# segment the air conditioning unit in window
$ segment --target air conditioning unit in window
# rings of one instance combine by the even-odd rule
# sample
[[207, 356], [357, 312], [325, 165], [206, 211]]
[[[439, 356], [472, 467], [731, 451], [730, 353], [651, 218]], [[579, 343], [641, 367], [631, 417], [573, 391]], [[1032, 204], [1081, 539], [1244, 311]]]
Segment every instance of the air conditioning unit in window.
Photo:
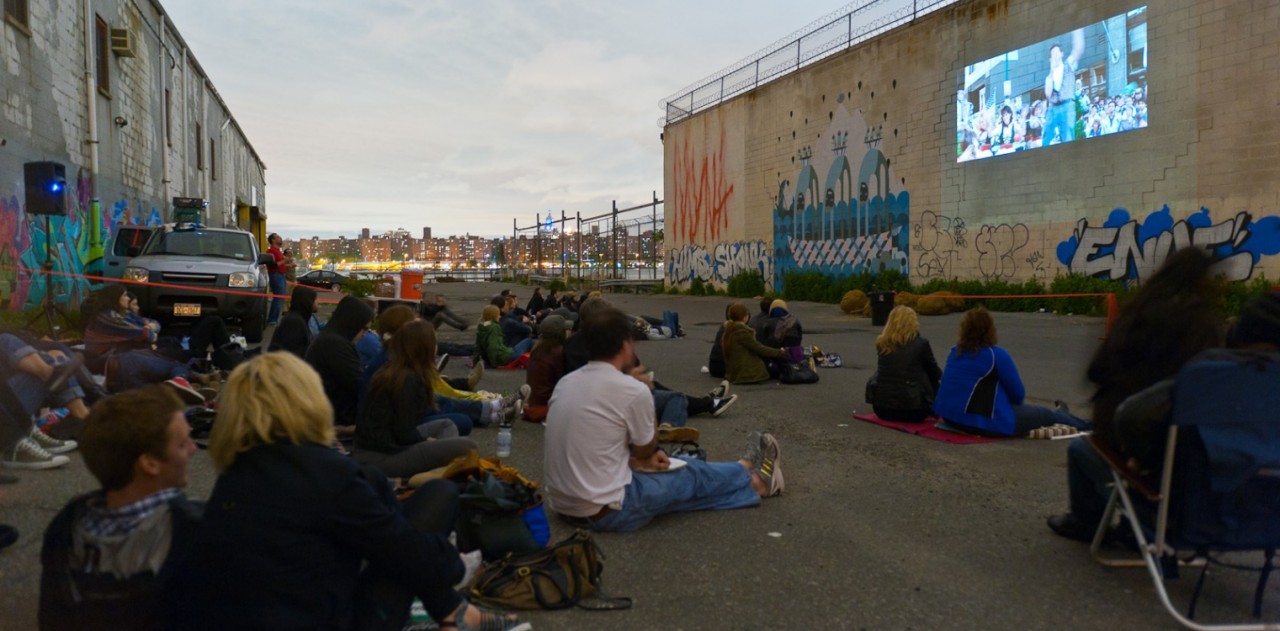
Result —
[[117, 56], [124, 57], [136, 57], [136, 39], [133, 33], [129, 29], [117, 28], [112, 28], [110, 31], [110, 37], [111, 49]]

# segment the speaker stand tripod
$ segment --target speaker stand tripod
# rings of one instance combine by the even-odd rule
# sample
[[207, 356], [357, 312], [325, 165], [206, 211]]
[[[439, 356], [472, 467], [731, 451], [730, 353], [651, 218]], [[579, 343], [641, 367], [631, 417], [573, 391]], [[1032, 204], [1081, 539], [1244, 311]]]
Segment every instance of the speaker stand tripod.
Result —
[[64, 325], [70, 321], [66, 313], [55, 301], [53, 294], [52, 272], [53, 268], [52, 255], [53, 250], [52, 245], [53, 237], [51, 229], [51, 220], [49, 215], [45, 215], [45, 259], [41, 266], [45, 282], [45, 291], [41, 307], [27, 322], [27, 330], [43, 317], [48, 327], [50, 337], [55, 340], [60, 340], [62, 328], [55, 318], [55, 314]]

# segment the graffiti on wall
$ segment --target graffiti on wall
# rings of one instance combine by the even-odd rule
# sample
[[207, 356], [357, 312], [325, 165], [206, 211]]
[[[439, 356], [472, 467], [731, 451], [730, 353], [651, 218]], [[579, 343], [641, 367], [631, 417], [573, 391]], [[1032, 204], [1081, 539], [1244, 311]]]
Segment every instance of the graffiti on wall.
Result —
[[1011, 280], [1016, 277], [1023, 278], [1028, 276], [1042, 280], [1047, 279], [1048, 273], [1043, 254], [1040, 250], [1030, 247], [1031, 236], [1030, 229], [1023, 223], [1016, 224], [982, 225], [974, 238], [974, 247], [978, 254], [978, 266], [980, 274], [987, 280]]
[[678, 239], [688, 243], [717, 241], [728, 225], [728, 206], [736, 187], [727, 177], [725, 132], [721, 123], [714, 149], [700, 156], [687, 136], [674, 153], [673, 165], [674, 185], [674, 203], [670, 205], [673, 216], [670, 220], [669, 226]]
[[1270, 216], [1254, 221], [1250, 212], [1240, 212], [1229, 218], [1214, 224], [1208, 208], [1203, 208], [1183, 220], [1175, 221], [1167, 205], [1139, 222], [1131, 218], [1127, 209], [1114, 209], [1102, 226], [1091, 226], [1087, 219], [1081, 219], [1070, 237], [1057, 246], [1058, 260], [1073, 272], [1102, 278], [1140, 280], [1153, 274], [1173, 251], [1189, 247], [1201, 248], [1215, 256], [1217, 271], [1229, 280], [1248, 280], [1262, 257], [1280, 254], [1280, 217]]
[[719, 243], [710, 250], [696, 244], [667, 252], [665, 273], [670, 282], [677, 284], [691, 281], [696, 278], [706, 282], [723, 283], [727, 284], [732, 277], [742, 272], [757, 272], [767, 285], [772, 285], [774, 278], [772, 253], [769, 244], [763, 241]]
[[[909, 193], [890, 176], [890, 159], [880, 149], [884, 126], [872, 128], [860, 114], [850, 113], [841, 94], [822, 139], [829, 144], [829, 155], [817, 155], [811, 146], [801, 146], [797, 152], [798, 168], [793, 179], [779, 181], [773, 212], [775, 277], [774, 287], [779, 290], [783, 275], [792, 271], [817, 271], [835, 279], [866, 272], [873, 274], [890, 269], [906, 274], [909, 270], [908, 243]], [[849, 138], [856, 139], [851, 148]]]
[[912, 271], [922, 280], [933, 278], [952, 278], [954, 274], [953, 267], [967, 243], [967, 231], [964, 219], [959, 217], [952, 218], [940, 215], [931, 210], [926, 210], [920, 213], [917, 223], [913, 227], [913, 240], [916, 250], [916, 257]]
[[[87, 177], [83, 175], [72, 185], [67, 215], [49, 217], [28, 215], [23, 208], [20, 195], [0, 196], [0, 303], [10, 310], [22, 310], [40, 306], [49, 293], [55, 304], [75, 309], [91, 289], [92, 281], [83, 277], [101, 272], [102, 245], [108, 244], [117, 227], [124, 224], [159, 225], [162, 221], [160, 210], [154, 207], [145, 212], [135, 211], [128, 201], [122, 199], [113, 205], [110, 212], [95, 213]], [[39, 271], [47, 263], [54, 273], [47, 280]], [[93, 230], [96, 217], [100, 239], [94, 239]]]

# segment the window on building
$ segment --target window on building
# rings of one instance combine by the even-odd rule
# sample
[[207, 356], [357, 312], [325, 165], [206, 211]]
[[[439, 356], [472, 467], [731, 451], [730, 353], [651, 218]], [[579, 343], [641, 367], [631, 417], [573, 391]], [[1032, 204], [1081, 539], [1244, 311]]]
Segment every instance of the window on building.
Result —
[[210, 137], [209, 144], [209, 155], [211, 176], [212, 180], [218, 180], [217, 171], [217, 163], [215, 141]]
[[109, 62], [110, 30], [107, 22], [99, 16], [95, 16], [95, 45], [96, 85], [99, 92], [105, 96], [110, 96], [110, 73]]
[[29, 21], [28, 0], [4, 0], [4, 17], [6, 21], [18, 27], [29, 34]]
[[195, 126], [195, 134], [196, 136], [195, 145], [197, 152], [197, 169], [202, 171], [205, 167], [203, 147], [204, 143], [203, 129], [201, 124], [197, 123]]
[[170, 90], [166, 88], [164, 91], [164, 116], [165, 134], [166, 142], [169, 147], [172, 147], [171, 124], [172, 109], [171, 108], [171, 94]]

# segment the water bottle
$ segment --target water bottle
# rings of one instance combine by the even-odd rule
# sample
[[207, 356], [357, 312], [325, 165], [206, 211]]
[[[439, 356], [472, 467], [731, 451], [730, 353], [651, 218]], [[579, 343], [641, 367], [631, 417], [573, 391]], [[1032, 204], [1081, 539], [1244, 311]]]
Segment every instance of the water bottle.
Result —
[[497, 438], [497, 446], [496, 453], [499, 458], [505, 458], [510, 456], [512, 443], [512, 428], [510, 424], [504, 422], [499, 427]]

